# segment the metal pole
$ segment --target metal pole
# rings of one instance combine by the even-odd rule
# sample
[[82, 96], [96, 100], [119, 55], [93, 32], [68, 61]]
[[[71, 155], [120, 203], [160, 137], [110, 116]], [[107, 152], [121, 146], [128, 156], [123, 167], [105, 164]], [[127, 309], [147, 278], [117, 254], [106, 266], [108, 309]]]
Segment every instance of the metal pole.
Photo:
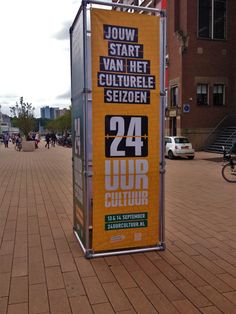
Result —
[[131, 9], [135, 11], [144, 11], [148, 12], [157, 13], [161, 14], [163, 12], [162, 10], [146, 7], [132, 5], [128, 5], [119, 3], [101, 1], [93, 0], [84, 0], [89, 4], [93, 4], [109, 6], [114, 7], [118, 7], [127, 9]]
[[84, 61], [84, 92], [83, 90], [84, 98], [84, 104], [83, 111], [84, 127], [83, 134], [84, 148], [83, 161], [84, 183], [84, 187], [83, 198], [85, 211], [86, 215], [85, 224], [85, 247], [86, 251], [89, 251], [89, 204], [88, 181], [88, 75], [87, 62], [88, 64], [87, 57], [88, 59], [87, 50], [87, 1], [82, 1], [83, 13], [83, 51], [84, 57], [83, 55]]
[[164, 14], [163, 14], [160, 20], [160, 57], [161, 61], [160, 74], [160, 89], [161, 97], [160, 120], [160, 127], [161, 131], [160, 138], [160, 150], [161, 154], [160, 159], [160, 213], [159, 217], [160, 221], [160, 227], [159, 236], [162, 243], [164, 250], [165, 246], [164, 242], [165, 240], [165, 218], [164, 220], [165, 204], [164, 200], [165, 194], [165, 183], [164, 179], [165, 175], [165, 163], [164, 150], [165, 120], [165, 101], [166, 97], [165, 88], [165, 67], [166, 45], [166, 18]]

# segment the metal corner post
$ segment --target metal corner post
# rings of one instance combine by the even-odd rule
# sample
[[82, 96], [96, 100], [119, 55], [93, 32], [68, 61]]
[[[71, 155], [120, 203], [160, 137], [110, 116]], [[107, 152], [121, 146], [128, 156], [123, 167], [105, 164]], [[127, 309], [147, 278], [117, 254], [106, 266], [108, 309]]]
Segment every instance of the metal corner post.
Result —
[[86, 217], [85, 222], [85, 248], [86, 252], [90, 249], [89, 246], [90, 241], [89, 240], [89, 207], [88, 184], [88, 130], [88, 70], [87, 63], [88, 65], [87, 57], [88, 59], [87, 48], [87, 2], [88, 1], [84, 0], [82, 1], [83, 19], [83, 48], [84, 70], [84, 98], [83, 117], [84, 121], [83, 140], [84, 144], [83, 161], [84, 183], [84, 190], [83, 197], [84, 197]]
[[[72, 146], [72, 171], [73, 177], [72, 175], [73, 185], [73, 228], [75, 231], [76, 227], [75, 225], [76, 223], [75, 204], [75, 199], [74, 201], [75, 196], [74, 189], [75, 184], [74, 171], [74, 147]], [[71, 27], [69, 32], [70, 40], [70, 73], [71, 83], [72, 81], [72, 29]], [[72, 128], [73, 142], [74, 140], [74, 135], [75, 137], [74, 130], [74, 125], [73, 108], [71, 114], [72, 124]], [[73, 101], [72, 96], [73, 92], [72, 89], [72, 85], [71, 88], [71, 102], [73, 107]]]
[[160, 22], [160, 62], [161, 66], [160, 71], [160, 96], [161, 100], [160, 117], [160, 128], [161, 132], [160, 141], [160, 151], [161, 153], [160, 160], [160, 207], [162, 210], [160, 212], [160, 228], [159, 235], [164, 250], [165, 247], [165, 203], [164, 199], [165, 197], [165, 167], [164, 146], [165, 124], [165, 102], [166, 98], [165, 87], [165, 67], [166, 45], [166, 17], [165, 12], [162, 11]]

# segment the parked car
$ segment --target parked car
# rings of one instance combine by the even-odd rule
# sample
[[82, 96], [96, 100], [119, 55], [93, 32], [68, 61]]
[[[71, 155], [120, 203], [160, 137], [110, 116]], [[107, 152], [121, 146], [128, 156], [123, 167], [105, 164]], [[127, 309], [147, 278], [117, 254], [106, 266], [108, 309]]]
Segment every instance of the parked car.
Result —
[[179, 136], [166, 136], [165, 139], [165, 156], [168, 156], [170, 160], [176, 157], [184, 157], [190, 159], [194, 159], [195, 153], [194, 149], [193, 149], [192, 145], [189, 141], [187, 137]]

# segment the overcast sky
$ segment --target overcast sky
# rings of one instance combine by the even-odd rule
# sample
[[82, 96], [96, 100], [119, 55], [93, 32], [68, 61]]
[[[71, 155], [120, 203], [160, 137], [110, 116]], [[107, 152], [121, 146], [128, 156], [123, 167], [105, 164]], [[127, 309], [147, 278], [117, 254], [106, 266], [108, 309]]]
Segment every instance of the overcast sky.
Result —
[[70, 62], [69, 39], [69, 29], [80, 6], [80, 0], [0, 0], [0, 102], [2, 113], [10, 114], [9, 107], [14, 106], [22, 95], [25, 102], [32, 103], [35, 108], [35, 116], [39, 117], [40, 107], [48, 105], [52, 107], [69, 107], [70, 103]]

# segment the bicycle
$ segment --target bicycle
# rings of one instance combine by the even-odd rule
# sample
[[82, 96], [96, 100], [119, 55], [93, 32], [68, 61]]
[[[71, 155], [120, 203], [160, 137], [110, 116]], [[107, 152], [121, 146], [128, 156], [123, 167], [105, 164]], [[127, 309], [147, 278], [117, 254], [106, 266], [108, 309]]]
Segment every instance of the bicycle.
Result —
[[222, 171], [222, 175], [224, 179], [228, 182], [232, 183], [236, 183], [236, 163], [233, 159], [231, 155], [232, 154], [227, 154], [227, 153], [224, 146], [222, 147], [223, 151], [223, 160], [228, 162], [223, 166]]

